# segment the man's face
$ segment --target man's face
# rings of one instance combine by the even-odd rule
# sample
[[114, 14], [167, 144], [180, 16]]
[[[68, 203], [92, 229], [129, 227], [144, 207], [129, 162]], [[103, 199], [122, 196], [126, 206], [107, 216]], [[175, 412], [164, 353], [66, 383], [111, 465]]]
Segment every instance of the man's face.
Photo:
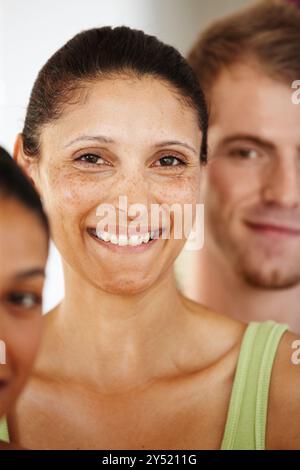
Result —
[[217, 80], [211, 92], [211, 125], [209, 135], [209, 162], [204, 193], [206, 216], [206, 226], [208, 243], [221, 254], [239, 275], [250, 284], [262, 288], [285, 288], [297, 285], [300, 280], [300, 105], [293, 104], [291, 98], [293, 90], [289, 85], [271, 79], [256, 65], [251, 64], [247, 65], [239, 64], [223, 71]]

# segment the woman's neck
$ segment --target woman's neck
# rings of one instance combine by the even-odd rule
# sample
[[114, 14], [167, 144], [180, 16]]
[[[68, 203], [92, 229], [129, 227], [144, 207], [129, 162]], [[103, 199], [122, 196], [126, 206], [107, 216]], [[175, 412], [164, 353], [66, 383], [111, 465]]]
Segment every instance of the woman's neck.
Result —
[[83, 381], [92, 379], [101, 385], [105, 391], [117, 391], [148, 383], [160, 377], [171, 375], [176, 372], [175, 357], [178, 347], [177, 338], [180, 338], [187, 324], [187, 317], [183, 298], [177, 288], [173, 270], [165, 274], [164, 278], [148, 289], [138, 294], [126, 295], [111, 294], [95, 287], [75, 273], [69, 266], [65, 266], [65, 298], [54, 314], [51, 323], [57, 330], [59, 338], [63, 338], [68, 351], [63, 354], [69, 358], [65, 365], [71, 377], [76, 373]]

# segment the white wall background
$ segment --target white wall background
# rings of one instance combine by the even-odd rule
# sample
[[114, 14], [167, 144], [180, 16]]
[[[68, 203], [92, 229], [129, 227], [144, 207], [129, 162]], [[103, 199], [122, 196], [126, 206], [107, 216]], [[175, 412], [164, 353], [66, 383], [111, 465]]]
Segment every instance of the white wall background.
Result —
[[[140, 29], [157, 36], [162, 40], [173, 45], [185, 54], [199, 31], [212, 20], [252, 2], [254, 0], [0, 0], [0, 143], [11, 152], [16, 134], [22, 129], [25, 112], [31, 88], [38, 71], [50, 55], [72, 36], [81, 30], [97, 26], [110, 25], [126, 25]], [[47, 281], [45, 290], [44, 307], [45, 311], [53, 307], [63, 296], [63, 281], [59, 257], [53, 245], [48, 264]], [[177, 268], [180, 279], [188, 281], [188, 272], [189, 254], [181, 256]]]

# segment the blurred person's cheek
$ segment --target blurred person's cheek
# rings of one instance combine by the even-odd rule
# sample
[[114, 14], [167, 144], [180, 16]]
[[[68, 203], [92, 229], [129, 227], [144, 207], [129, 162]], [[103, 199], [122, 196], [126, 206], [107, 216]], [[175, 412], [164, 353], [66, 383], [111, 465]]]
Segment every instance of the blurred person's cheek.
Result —
[[0, 309], [0, 416], [4, 415], [15, 400], [20, 392], [31, 371], [33, 363], [40, 345], [42, 321], [41, 308], [36, 308], [35, 311], [30, 313], [26, 312], [11, 313], [1, 306]]

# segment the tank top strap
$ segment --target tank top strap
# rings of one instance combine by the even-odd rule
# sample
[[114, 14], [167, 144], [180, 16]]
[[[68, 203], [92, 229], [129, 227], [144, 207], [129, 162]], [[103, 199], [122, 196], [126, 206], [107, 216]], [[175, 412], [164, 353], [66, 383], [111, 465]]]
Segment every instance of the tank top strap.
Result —
[[265, 439], [269, 390], [272, 368], [278, 346], [283, 333], [288, 329], [288, 325], [284, 324], [280, 324], [270, 320], [262, 323], [252, 322], [247, 326], [242, 342], [236, 369], [223, 438], [221, 446], [221, 450], [261, 450], [265, 449]]
[[9, 436], [7, 422], [6, 418], [2, 418], [0, 421], [0, 441], [3, 441], [9, 443]]
[[[235, 374], [224, 433], [220, 450], [243, 450], [250, 449], [263, 450], [265, 446], [265, 437], [267, 414], [269, 388], [272, 368], [278, 345], [283, 334], [289, 327], [285, 324], [279, 324], [272, 321], [262, 323], [252, 322], [248, 325], [243, 337]], [[0, 422], [0, 440], [9, 442], [9, 435], [7, 422], [4, 417]]]

